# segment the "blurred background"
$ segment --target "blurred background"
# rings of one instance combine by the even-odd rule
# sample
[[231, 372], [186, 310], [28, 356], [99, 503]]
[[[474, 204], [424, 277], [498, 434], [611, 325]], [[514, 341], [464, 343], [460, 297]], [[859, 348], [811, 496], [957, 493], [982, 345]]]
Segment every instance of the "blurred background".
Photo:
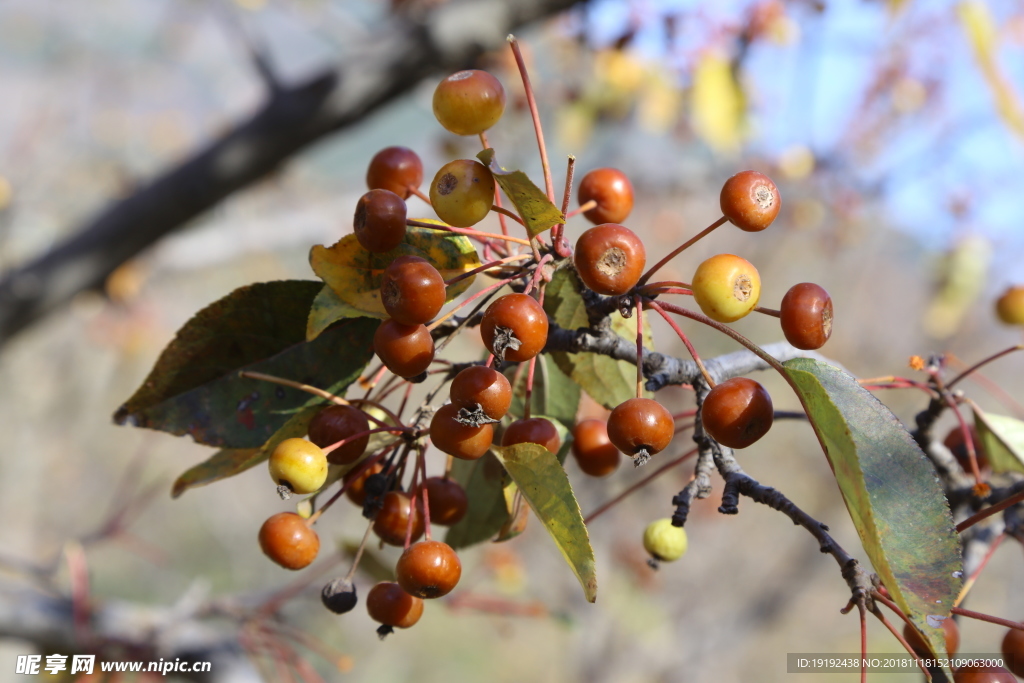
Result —
[[[170, 499], [170, 482], [211, 451], [188, 440], [113, 425], [110, 416], [141, 382], [172, 335], [196, 310], [253, 280], [310, 279], [308, 249], [347, 234], [370, 157], [386, 145], [405, 145], [420, 153], [428, 180], [443, 162], [478, 152], [476, 140], [450, 135], [434, 121], [429, 101], [439, 79], [470, 64], [496, 73], [510, 95], [505, 117], [488, 135], [503, 165], [541, 177], [528, 109], [503, 35], [514, 29], [525, 47], [558, 188], [567, 154], [577, 157], [577, 176], [602, 165], [623, 169], [638, 191], [630, 226], [659, 255], [717, 219], [720, 183], [745, 167], [772, 175], [783, 194], [782, 214], [769, 230], [753, 235], [724, 226], [665, 268], [666, 279], [688, 280], [699, 261], [720, 251], [741, 254], [761, 270], [764, 306], [775, 306], [792, 283], [814, 281], [831, 291], [836, 307], [835, 334], [822, 352], [860, 377], [910, 374], [908, 357], [946, 351], [967, 364], [1021, 340], [1019, 332], [997, 324], [991, 302], [1009, 284], [1024, 282], [1024, 237], [1019, 208], [1024, 159], [1024, 6], [1013, 0], [762, 0], [710, 3], [663, 0], [569, 2], [289, 0], [94, 0], [88, 3], [8, 0], [0, 4], [0, 424], [5, 447], [0, 476], [0, 616], [17, 607], [30, 586], [75, 594], [83, 604], [124, 605], [166, 626], [206, 600], [263, 598], [296, 579], [265, 560], [255, 541], [260, 523], [283, 505], [269, 494], [264, 468]], [[850, 595], [833, 561], [783, 516], [745, 500], [735, 518], [717, 514], [720, 485], [689, 516], [689, 554], [655, 573], [646, 566], [640, 536], [648, 521], [671, 514], [671, 498], [691, 477], [684, 464], [591, 525], [600, 585], [596, 606], [589, 603], [537, 520], [516, 540], [467, 550], [457, 599], [431, 603], [419, 625], [380, 642], [363, 608], [338, 618], [319, 606], [319, 580], [287, 603], [281, 619], [298, 633], [290, 642], [312, 669], [274, 664], [275, 647], [231, 615], [209, 620], [202, 636], [237, 643], [249, 656], [233, 680], [472, 681], [787, 681], [786, 652], [857, 652], [858, 618], [838, 614]], [[296, 86], [334, 75], [332, 122], [300, 121], [309, 135], [282, 145], [266, 172], [210, 174], [184, 174], [188, 194], [154, 199], [154, 182], [228, 140]], [[740, 457], [745, 470], [829, 525], [846, 550], [865, 559], [824, 457], [807, 424], [785, 421]], [[1020, 547], [1008, 542], [995, 556], [967, 606], [1013, 619], [1024, 616]], [[0, 680], [26, 680], [14, 673], [17, 654], [59, 652], [18, 616], [0, 620]], [[1020, 410], [1024, 358], [1011, 356], [989, 370], [1010, 399], [985, 384], [964, 385], [980, 404], [1002, 414]], [[585, 515], [647, 474], [624, 467], [607, 479], [587, 479], [570, 460], [567, 466]], [[365, 528], [355, 507], [340, 505], [317, 526], [325, 543], [358, 542]], [[404, 71], [364, 64], [369, 57], [388, 59], [427, 33], [440, 48]], [[125, 203], [166, 202], [157, 219], [191, 203], [194, 194], [208, 203], [158, 232], [146, 213], [117, 212]], [[965, 652], [997, 652], [1002, 629], [975, 622], [962, 626]], [[783, 338], [773, 318], [752, 316], [735, 327], [762, 344]], [[925, 407], [924, 395], [892, 391], [879, 396], [905, 420]], [[728, 339], [694, 328], [692, 338], [705, 358], [736, 349]], [[869, 652], [898, 652], [897, 642], [875, 622], [869, 624]], [[83, 233], [106, 259], [77, 259], [67, 241]], [[675, 411], [692, 407], [692, 394], [671, 387], [658, 396]], [[764, 378], [780, 410], [799, 406], [782, 382]], [[686, 354], [669, 330], [655, 323], [655, 348]], [[42, 279], [24, 276], [46, 253], [64, 253]], [[579, 216], [566, 229], [571, 242], [589, 225]], [[690, 448], [685, 434], [663, 455], [668, 459]], [[411, 198], [410, 214], [429, 215], [429, 208]], [[362, 596], [373, 579], [358, 576]]]

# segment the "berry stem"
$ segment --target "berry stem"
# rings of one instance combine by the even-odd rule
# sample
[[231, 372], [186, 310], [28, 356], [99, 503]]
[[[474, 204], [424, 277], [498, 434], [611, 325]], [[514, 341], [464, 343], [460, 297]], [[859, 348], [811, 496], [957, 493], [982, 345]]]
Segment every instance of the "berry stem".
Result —
[[466, 228], [461, 228], [445, 225], [439, 225], [411, 219], [407, 219], [406, 224], [409, 226], [449, 232], [475, 238], [482, 240], [490, 239], [510, 242], [526, 246], [530, 246], [530, 241], [523, 239], [506, 235], [502, 235], [478, 231]]
[[445, 281], [446, 287], [485, 271], [502, 266], [508, 263], [520, 260], [526, 260], [532, 257], [528, 254], [518, 254], [491, 261], [471, 270]]
[[547, 153], [539, 114], [534, 93], [518, 41], [514, 35], [510, 34], [507, 38], [516, 61], [522, 80], [527, 101], [531, 114], [538, 145], [548, 199], [553, 203], [555, 199], [554, 190]]
[[[525, 225], [524, 221], [516, 213], [504, 208], [496, 201], [492, 206], [490, 210], [499, 214], [499, 216], [504, 216], [512, 219], [521, 225]], [[507, 237], [507, 228], [503, 228], [503, 234]]]
[[[971, 375], [971, 378], [999, 400], [1005, 406], [1019, 418], [1024, 418], [1024, 407], [1001, 387], [978, 370], [974, 370]], [[967, 365], [952, 353], [948, 353], [946, 357], [952, 362], [955, 362], [962, 366]]]
[[861, 676], [860, 674], [861, 683], [867, 683], [867, 629], [866, 610], [862, 599], [857, 604], [859, 615], [859, 625], [861, 644]]
[[523, 418], [528, 420], [531, 416], [531, 408], [533, 387], [537, 357], [535, 355], [529, 362], [527, 373], [526, 387], [524, 394], [524, 401]]
[[352, 468], [356, 473], [347, 481], [343, 481], [342, 486], [322, 505], [305, 521], [307, 526], [312, 526], [328, 508], [329, 508], [346, 492], [351, 483], [357, 479], [366, 471], [375, 464], [379, 462], [388, 454], [396, 448], [394, 445], [383, 450], [378, 454], [363, 461], [358, 468]]
[[416, 187], [409, 185], [408, 188], [410, 194], [414, 195], [424, 201], [428, 206], [432, 206], [432, 203], [428, 195], [424, 193]]
[[637, 350], [636, 375], [636, 398], [643, 398], [643, 386], [644, 382], [643, 369], [643, 316], [642, 312], [643, 306], [640, 294], [634, 296], [634, 305], [636, 310], [637, 324], [636, 344]]
[[575, 209], [566, 213], [564, 212], [566, 220], [577, 215], [598, 207], [597, 201], [592, 199]]
[[468, 298], [462, 301], [454, 308], [443, 316], [427, 326], [428, 330], [432, 331], [445, 321], [450, 318], [458, 311], [476, 299], [486, 294], [502, 287], [513, 281], [530, 274], [526, 271], [501, 281], [487, 287]]
[[[898, 640], [907, 652], [916, 656], [915, 652], [899, 630], [887, 619], [880, 609], [876, 606], [873, 613]], [[876, 591], [873, 597], [887, 606], [905, 622], [916, 628], [898, 606], [886, 597]], [[916, 658], [917, 663], [924, 673], [926, 677], [930, 680], [930, 674], [920, 658]]]
[[410, 546], [412, 541], [412, 534], [415, 518], [415, 512], [419, 490], [423, 487], [419, 475], [419, 468], [414, 461], [412, 479], [410, 487], [409, 506], [409, 512], [404, 544], [403, 548], [407, 550]]
[[426, 485], [427, 476], [425, 462], [425, 448], [421, 447], [418, 452], [417, 459], [417, 463], [420, 473], [420, 487], [422, 493], [425, 535], [426, 540], [432, 540], [431, 531], [431, 524], [429, 508], [429, 494]]
[[669, 287], [662, 287], [654, 288], [647, 286], [642, 289], [645, 296], [649, 295], [672, 294], [685, 295], [692, 296], [692, 290]]
[[713, 320], [702, 314], [667, 302], [660, 302], [659, 306], [665, 310], [694, 320], [714, 328], [730, 337], [753, 353], [771, 367], [781, 374], [789, 381], [789, 377], [785, 369], [780, 362], [748, 339], [728, 326]]
[[645, 285], [648, 281], [658, 270], [669, 262], [677, 255], [689, 247], [720, 226], [727, 222], [726, 216], [723, 216], [709, 226], [674, 250], [651, 268], [642, 276], [638, 283], [639, 287]]
[[[576, 160], [575, 155], [568, 155], [566, 177], [561, 207], [561, 211], [564, 220], [566, 216], [571, 198], [572, 180], [573, 182], [575, 164]], [[571, 251], [568, 247], [564, 240], [564, 236], [565, 222], [555, 225], [552, 229], [552, 244], [556, 251], [560, 256], [567, 257], [571, 255]]]
[[529, 294], [538, 284], [543, 274], [542, 267], [547, 263], [553, 260], [553, 256], [550, 254], [545, 254], [537, 263], [533, 270], [533, 274], [523, 293]]
[[971, 435], [970, 428], [965, 419], [959, 407], [948, 392], [942, 392], [946, 402], [958, 421], [970, 465], [971, 473], [975, 480], [976, 484], [982, 483], [982, 479], [977, 460], [977, 455], [974, 446], [974, 441]]
[[[500, 187], [495, 179], [494, 186], [494, 193], [495, 197], [494, 204], [497, 209], [502, 209], [502, 202], [500, 192]], [[503, 235], [508, 235], [508, 231], [507, 222], [504, 215], [499, 210], [499, 222]], [[479, 134], [479, 138], [484, 150], [491, 148], [485, 131], [481, 131]]]
[[958, 615], [1007, 627], [1012, 629], [1024, 631], [1024, 623], [1016, 622], [1006, 619], [958, 607], [953, 607], [951, 612]]
[[[697, 365], [709, 388], [714, 388], [716, 384], [708, 372], [697, 352], [690, 341], [687, 336], [673, 319], [667, 314], [665, 309], [655, 301], [649, 299], [645, 302], [663, 317], [678, 335], [688, 350], [691, 356]], [[666, 309], [671, 305], [665, 304]]]
[[385, 432], [398, 433], [413, 433], [414, 429], [407, 427], [386, 427], [382, 428], [376, 428], [361, 432], [345, 438], [329, 445], [321, 449], [326, 455], [337, 449], [353, 441], [364, 437], [368, 435]]
[[1019, 502], [1024, 501], [1024, 489], [998, 503], [986, 508], [957, 524], [956, 531], [960, 533], [982, 520], [1003, 510]]
[[985, 555], [971, 576], [965, 582], [957, 598], [954, 603], [954, 607], [958, 607], [966, 597], [969, 592], [986, 566], [996, 550], [1007, 537], [1006, 532], [999, 534], [992, 542]]
[[620, 494], [599, 507], [588, 515], [584, 520], [584, 524], [588, 525], [599, 516], [619, 503], [633, 493], [649, 483], [665, 472], [692, 457], [698, 452], [698, 449], [694, 448], [675, 459], [666, 463], [650, 474], [628, 488]]
[[755, 306], [753, 310], [755, 312], [771, 316], [777, 318], [781, 318], [781, 311], [764, 307], [759, 306]]
[[996, 353], [978, 362], [961, 373], [947, 384], [947, 389], [952, 389], [954, 385], [963, 379], [969, 376], [977, 370], [985, 365], [1013, 352], [1020, 350], [1024, 350], [1024, 344], [1018, 344]]
[[351, 582], [357, 569], [365, 548], [367, 544], [374, 525], [374, 520], [371, 520], [368, 525], [363, 537], [357, 549], [350, 568], [344, 579], [347, 582]]
[[339, 405], [350, 405], [349, 401], [317, 387], [267, 374], [250, 371], [241, 371], [240, 377], [254, 380], [265, 381], [300, 390], [325, 399]]

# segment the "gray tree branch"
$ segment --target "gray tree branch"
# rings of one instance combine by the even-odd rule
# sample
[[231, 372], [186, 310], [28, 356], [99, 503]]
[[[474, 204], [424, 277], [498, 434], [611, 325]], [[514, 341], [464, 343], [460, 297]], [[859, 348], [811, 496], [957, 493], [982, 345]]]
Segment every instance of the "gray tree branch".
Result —
[[454, 0], [420, 17], [394, 15], [385, 31], [348, 63], [315, 75], [303, 82], [270, 89], [260, 109], [190, 158], [141, 187], [135, 194], [108, 206], [48, 253], [8, 273], [0, 282], [0, 344], [84, 290], [100, 287], [115, 268], [164, 236], [209, 210], [223, 199], [265, 177], [309, 145], [364, 118], [439, 70], [463, 68], [484, 50], [500, 46], [509, 32], [523, 25], [563, 11], [580, 0]]

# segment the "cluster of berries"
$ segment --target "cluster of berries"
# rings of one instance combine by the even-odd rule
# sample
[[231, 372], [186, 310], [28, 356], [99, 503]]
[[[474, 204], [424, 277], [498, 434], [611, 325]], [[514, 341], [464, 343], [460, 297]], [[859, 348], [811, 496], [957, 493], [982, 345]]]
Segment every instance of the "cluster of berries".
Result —
[[[484, 364], [466, 364], [450, 378], [449, 402], [432, 412], [422, 410], [409, 426], [375, 400], [342, 401], [321, 410], [309, 424], [308, 437], [283, 440], [270, 454], [269, 471], [282, 496], [316, 493], [327, 484], [331, 464], [348, 468], [338, 494], [309, 517], [286, 511], [268, 518], [258, 535], [263, 552], [283, 567], [300, 570], [316, 558], [321, 543], [311, 525], [342, 492], [362, 508], [380, 542], [405, 548], [395, 567], [397, 582], [378, 583], [367, 595], [367, 611], [382, 624], [380, 634], [416, 623], [423, 610], [422, 600], [443, 596], [455, 587], [461, 575], [461, 562], [452, 547], [431, 538], [430, 524], [455, 525], [467, 512], [467, 494], [448, 474], [427, 478], [424, 455], [429, 443], [452, 458], [475, 461], [492, 448], [496, 428], [511, 409], [513, 389], [502, 368], [509, 363], [532, 363], [548, 344], [549, 320], [540, 298], [546, 281], [543, 264], [572, 265], [584, 286], [601, 296], [620, 297], [624, 308], [648, 309], [676, 310], [656, 299], [668, 294], [692, 295], [705, 316], [718, 323], [734, 322], [755, 310], [780, 317], [785, 338], [801, 350], [822, 346], [831, 334], [832, 301], [822, 288], [809, 282], [795, 286], [785, 295], [779, 312], [759, 308], [760, 278], [754, 266], [737, 255], [719, 254], [699, 264], [691, 283], [649, 282], [650, 276], [682, 250], [727, 220], [746, 232], [764, 230], [775, 218], [782, 203], [773, 181], [751, 170], [727, 180], [720, 195], [723, 218], [649, 270], [641, 238], [621, 224], [633, 209], [633, 187], [621, 171], [605, 167], [585, 174], [578, 191], [579, 210], [593, 224], [569, 250], [558, 225], [549, 246], [536, 236], [527, 241], [470, 229], [493, 211], [521, 220], [499, 206], [495, 175], [477, 160], [455, 160], [439, 168], [424, 195], [422, 160], [410, 149], [390, 146], [373, 157], [367, 172], [368, 191], [359, 199], [352, 224], [357, 242], [369, 254], [386, 255], [403, 245], [410, 225], [470, 236], [501, 257], [475, 270], [516, 274], [504, 282], [514, 290], [490, 301], [479, 318], [479, 334], [490, 356]], [[435, 357], [434, 331], [452, 285], [427, 258], [401, 254], [391, 258], [380, 277], [380, 300], [387, 315], [374, 334], [373, 349], [387, 371], [408, 382], [422, 382]], [[638, 381], [637, 397], [622, 401], [605, 420], [580, 420], [573, 431], [572, 452], [582, 472], [604, 477], [616, 469], [623, 453], [639, 464], [668, 447], [676, 430], [673, 415], [657, 401], [642, 396]], [[770, 396], [758, 382], [740, 377], [716, 384], [705, 374], [711, 389], [701, 408], [705, 432], [725, 446], [743, 449], [768, 432], [774, 414]], [[506, 94], [497, 79], [484, 71], [462, 71], [443, 80], [434, 94], [434, 116], [446, 129], [460, 135], [479, 135], [487, 148], [485, 133], [503, 114]], [[529, 416], [529, 400], [523, 416], [505, 423], [500, 445], [537, 444], [556, 454], [562, 445], [558, 430], [549, 419]], [[665, 518], [648, 525], [643, 544], [656, 562], [678, 559], [686, 551], [686, 533]], [[337, 612], [350, 611], [357, 602], [350, 575], [330, 582], [323, 590], [324, 605]], [[409, 220], [406, 202], [413, 195], [428, 203], [442, 223]], [[366, 455], [373, 433], [398, 435], [390, 444]], [[531, 246], [532, 254], [512, 251], [515, 243]], [[406, 491], [401, 484], [408, 468], [413, 475]]]

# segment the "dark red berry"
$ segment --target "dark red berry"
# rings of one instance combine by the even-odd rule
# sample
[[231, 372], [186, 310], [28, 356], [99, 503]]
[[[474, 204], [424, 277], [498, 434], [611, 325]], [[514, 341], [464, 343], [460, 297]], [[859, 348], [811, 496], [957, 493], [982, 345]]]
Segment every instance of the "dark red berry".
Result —
[[665, 449], [672, 440], [674, 433], [674, 421], [670, 412], [655, 400], [644, 398], [631, 398], [618, 405], [609, 416], [607, 430], [610, 441], [625, 454], [636, 458], [634, 465], [641, 465], [651, 456]]
[[594, 227], [584, 232], [577, 241], [573, 258], [577, 272], [586, 286], [597, 293], [612, 296], [626, 294], [639, 280], [646, 264], [646, 253], [642, 241], [629, 229], [615, 223], [606, 223]]
[[634, 193], [632, 185], [624, 173], [615, 168], [600, 168], [589, 172], [582, 179], [578, 193], [578, 201], [581, 206], [593, 200], [598, 206], [584, 212], [584, 216], [593, 223], [619, 223], [627, 218], [633, 208], [634, 200]]
[[736, 377], [716, 385], [706, 397], [701, 412], [704, 429], [714, 439], [723, 445], [732, 448], [744, 448], [754, 443], [768, 432], [773, 422], [774, 412], [771, 397], [761, 384], [748, 378]]
[[526, 294], [515, 293], [503, 296], [493, 301], [484, 314], [480, 328], [481, 337], [488, 350], [501, 360], [515, 362], [530, 360], [540, 352], [546, 344], [549, 325], [547, 315], [537, 300]]
[[1017, 683], [1014, 675], [1007, 669], [1001, 666], [990, 666], [981, 665], [977, 666], [963, 666], [956, 670], [954, 674], [954, 683]]
[[796, 348], [806, 350], [817, 349], [824, 345], [831, 335], [833, 316], [833, 304], [828, 292], [818, 285], [811, 283], [801, 283], [791, 287], [783, 298], [780, 309], [781, 326], [787, 340]]
[[368, 614], [374, 620], [386, 626], [398, 628], [409, 628], [419, 620], [423, 611], [423, 600], [408, 594], [396, 582], [380, 582], [369, 591], [366, 600]]
[[452, 548], [443, 542], [431, 540], [425, 540], [413, 544], [403, 552], [396, 565], [396, 577], [399, 584], [406, 592], [419, 598], [430, 599], [441, 597], [450, 592], [457, 584], [461, 576], [461, 562]]
[[385, 270], [381, 282], [381, 299], [385, 309], [392, 319], [404, 325], [417, 325], [425, 323], [434, 318], [444, 305], [446, 297], [446, 290], [443, 277], [428, 261], [420, 257], [409, 255], [398, 256]]
[[581, 470], [588, 475], [598, 477], [606, 476], [616, 470], [621, 460], [621, 452], [609, 439], [607, 422], [599, 419], [587, 419], [576, 424], [573, 431], [572, 452]]
[[368, 252], [381, 253], [393, 250], [403, 241], [406, 233], [406, 205], [404, 200], [394, 193], [387, 190], [377, 189], [368, 192], [362, 196], [358, 202], [354, 218], [354, 230], [357, 240]]
[[1002, 641], [1001, 650], [1008, 668], [1015, 674], [1020, 677], [1024, 677], [1024, 631], [1012, 628], [1007, 631]]
[[382, 322], [375, 333], [373, 344], [375, 353], [390, 371], [403, 378], [413, 378], [425, 372], [433, 360], [435, 350], [433, 340], [429, 331], [424, 325], [404, 325], [391, 319]]
[[422, 512], [422, 499], [418, 497], [416, 507], [412, 508], [410, 496], [402, 491], [390, 491], [384, 495], [383, 504], [374, 521], [373, 529], [380, 539], [389, 545], [404, 546], [409, 523], [410, 511], [412, 510], [412, 522], [411, 541], [417, 540], [424, 533], [424, 522]]
[[[352, 406], [346, 405], [333, 405], [320, 410], [310, 423], [308, 431], [310, 441], [322, 448], [370, 430], [369, 422], [364, 412]], [[370, 434], [366, 434], [327, 453], [327, 461], [334, 464], [351, 464], [363, 455], [369, 442]]]
[[450, 402], [438, 409], [431, 421], [430, 432], [431, 441], [439, 450], [460, 459], [473, 460], [480, 458], [490, 448], [493, 438], [493, 426], [489, 423], [474, 426], [457, 422], [459, 408]]
[[423, 175], [423, 168], [421, 160], [415, 152], [405, 147], [397, 146], [391, 146], [383, 149], [374, 156], [369, 165], [366, 178], [367, 185], [371, 190], [378, 189], [389, 190], [403, 199], [407, 199], [411, 193], [410, 188], [415, 189], [422, 185]]
[[562, 443], [557, 430], [552, 422], [544, 418], [521, 418], [511, 423], [505, 430], [502, 440], [502, 446], [506, 447], [524, 443], [531, 443], [543, 446], [553, 454], [557, 454]]
[[[961, 466], [967, 472], [971, 472], [970, 460], [962, 430], [960, 426], [954, 426], [943, 440], [943, 444], [950, 450]], [[989, 469], [990, 464], [983, 450], [975, 428], [972, 424], [968, 429], [971, 437], [979, 470]]]
[[[946, 652], [935, 653], [940, 656], [953, 655], [959, 650], [960, 638], [959, 630], [954, 619], [948, 617], [942, 622]], [[903, 631], [904, 637], [911, 646], [915, 653], [923, 657], [928, 657], [930, 654], [930, 648], [916, 628], [912, 628], [909, 624], [905, 624]]]
[[362, 506], [366, 499], [367, 493], [365, 487], [366, 482], [369, 476], [383, 472], [383, 464], [378, 462], [373, 464], [368, 468], [360, 472], [360, 467], [357, 467], [343, 476], [343, 484], [347, 486], [346, 491], [346, 495], [352, 502], [358, 506]]
[[424, 483], [427, 493], [428, 508], [431, 523], [444, 526], [451, 526], [459, 522], [464, 516], [468, 508], [468, 497], [463, 487], [457, 481], [441, 477], [430, 477]]
[[504, 375], [489, 367], [475, 365], [464, 369], [453, 379], [450, 388], [451, 402], [459, 408], [471, 411], [479, 407], [488, 418], [499, 421], [507, 412], [512, 402], [512, 391], [510, 383]]
[[774, 182], [766, 176], [756, 171], [748, 170], [734, 175], [725, 182], [722, 189], [720, 199], [722, 213], [731, 222], [744, 231], [753, 232], [764, 230], [773, 222], [781, 206], [780, 194]]

